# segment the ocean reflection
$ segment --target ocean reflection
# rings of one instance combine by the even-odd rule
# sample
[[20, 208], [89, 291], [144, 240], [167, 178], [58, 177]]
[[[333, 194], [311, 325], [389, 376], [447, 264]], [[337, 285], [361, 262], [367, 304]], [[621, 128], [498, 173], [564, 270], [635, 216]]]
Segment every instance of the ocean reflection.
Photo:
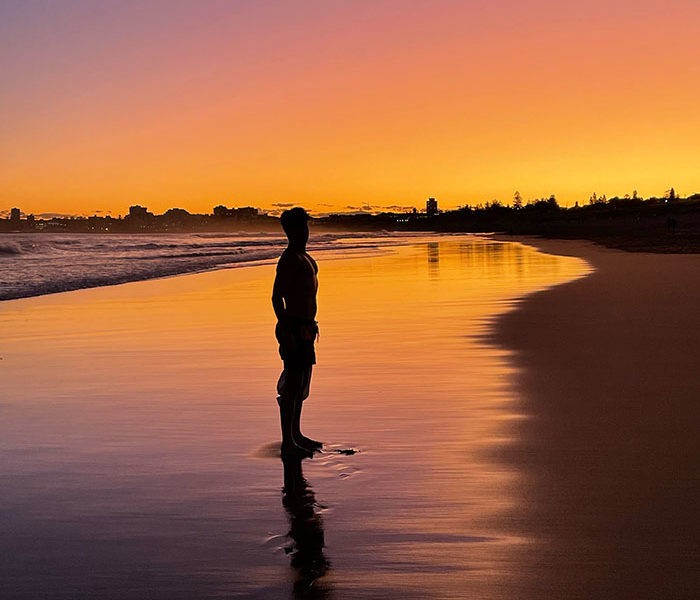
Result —
[[427, 248], [428, 270], [430, 280], [439, 278], [440, 246], [438, 242], [428, 242], [426, 246]]
[[282, 503], [286, 511], [289, 523], [288, 537], [292, 541], [284, 550], [290, 557], [290, 565], [295, 572], [295, 578], [293, 584], [293, 598], [316, 598], [323, 599], [331, 597], [329, 587], [317, 585], [317, 580], [325, 575], [331, 565], [324, 553], [325, 540], [323, 519], [320, 513], [322, 507], [316, 501], [313, 490], [304, 477], [301, 458], [286, 455], [282, 460], [284, 471], [284, 485], [282, 493]]

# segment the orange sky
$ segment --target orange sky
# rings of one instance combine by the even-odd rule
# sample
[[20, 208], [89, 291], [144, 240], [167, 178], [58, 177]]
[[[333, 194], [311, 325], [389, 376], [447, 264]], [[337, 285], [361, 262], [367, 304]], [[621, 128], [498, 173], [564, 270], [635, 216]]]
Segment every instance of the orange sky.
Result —
[[0, 9], [0, 77], [0, 211], [17, 205], [26, 212], [125, 213], [130, 204], [139, 203], [158, 213], [175, 206], [206, 213], [217, 204], [275, 209], [275, 204], [297, 203], [319, 212], [357, 207], [422, 206], [427, 196], [436, 196], [444, 209], [498, 198], [509, 203], [516, 188], [527, 199], [555, 193], [563, 204], [586, 200], [592, 192], [623, 195], [637, 189], [642, 196], [661, 194], [672, 185], [681, 195], [700, 191], [700, 118], [699, 3], [688, 1], [550, 1], [309, 1], [95, 2], [73, 0], [59, 3], [3, 3]]

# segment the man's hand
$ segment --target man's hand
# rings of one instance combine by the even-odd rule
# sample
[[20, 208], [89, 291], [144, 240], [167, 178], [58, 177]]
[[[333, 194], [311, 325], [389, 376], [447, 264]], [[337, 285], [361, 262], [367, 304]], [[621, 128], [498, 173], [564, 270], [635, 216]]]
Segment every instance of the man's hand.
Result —
[[278, 320], [275, 333], [279, 343], [286, 348], [292, 349], [296, 349], [297, 345], [298, 345], [296, 336], [293, 333], [292, 329], [283, 316], [282, 318]]

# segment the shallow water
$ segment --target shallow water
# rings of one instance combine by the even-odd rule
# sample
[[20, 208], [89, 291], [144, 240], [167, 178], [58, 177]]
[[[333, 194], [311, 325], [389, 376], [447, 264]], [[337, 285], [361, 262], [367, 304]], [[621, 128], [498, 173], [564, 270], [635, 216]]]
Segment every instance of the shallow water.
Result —
[[[258, 233], [124, 234], [76, 234], [35, 232], [4, 234], [0, 237], [0, 301], [116, 284], [221, 268], [242, 266], [275, 258], [287, 244], [283, 234]], [[342, 248], [347, 251], [375, 249], [387, 243], [396, 244], [416, 236], [410, 233], [397, 234], [385, 232], [353, 233], [328, 232], [315, 235], [311, 243], [311, 251], [322, 253]]]
[[378, 598], [512, 598], [517, 591], [523, 556], [531, 541], [509, 535], [508, 515], [519, 502], [519, 473], [499, 458], [516, 433], [513, 424], [523, 418], [511, 388], [508, 355], [482, 341], [491, 321], [526, 293], [584, 275], [589, 268], [579, 259], [548, 256], [517, 244], [492, 242], [467, 236], [430, 238], [363, 257], [320, 259], [319, 359], [304, 417], [306, 433], [327, 441], [327, 452], [300, 464], [282, 463], [275, 453], [278, 429], [274, 389], [279, 370], [270, 300], [273, 265], [192, 275], [6, 302], [0, 305], [2, 396], [0, 400], [0, 579], [3, 598]]

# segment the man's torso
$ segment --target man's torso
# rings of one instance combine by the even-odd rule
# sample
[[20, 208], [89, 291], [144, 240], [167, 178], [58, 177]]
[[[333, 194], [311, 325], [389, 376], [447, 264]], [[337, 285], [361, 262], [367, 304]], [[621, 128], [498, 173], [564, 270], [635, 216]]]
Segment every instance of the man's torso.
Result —
[[316, 316], [317, 306], [316, 298], [318, 286], [317, 272], [318, 268], [312, 257], [305, 252], [294, 252], [287, 249], [280, 258], [278, 269], [286, 269], [285, 278], [287, 284], [283, 292], [287, 316], [314, 321]]

